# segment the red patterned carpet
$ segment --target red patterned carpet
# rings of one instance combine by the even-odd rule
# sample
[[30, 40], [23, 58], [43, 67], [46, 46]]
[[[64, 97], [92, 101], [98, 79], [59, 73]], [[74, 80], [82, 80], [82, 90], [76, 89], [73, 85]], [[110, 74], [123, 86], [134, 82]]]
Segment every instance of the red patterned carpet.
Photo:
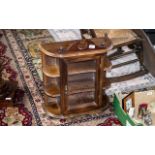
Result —
[[[2, 44], [6, 46], [5, 53], [2, 49], [3, 55], [4, 55], [11, 59], [9, 66], [6, 69], [4, 73], [4, 78], [18, 81], [19, 88], [16, 94], [18, 96], [23, 90], [24, 94], [23, 102], [18, 105], [12, 108], [11, 107], [0, 109], [0, 125], [46, 125], [44, 126], [51, 125], [60, 125], [62, 126], [67, 125], [94, 126], [98, 126], [96, 125], [105, 126], [116, 125], [120, 125], [120, 122], [116, 118], [111, 107], [106, 111], [101, 110], [83, 115], [79, 115], [75, 117], [64, 119], [60, 119], [52, 118], [45, 113], [42, 107], [42, 103], [44, 102], [43, 97], [44, 92], [43, 91], [42, 82], [41, 65], [40, 52], [38, 46], [38, 42], [49, 42], [54, 41], [53, 39], [47, 30], [4, 30], [0, 32], [3, 35], [1, 39]], [[18, 97], [15, 98], [17, 99], [15, 102], [19, 102], [18, 101]]]
[[[7, 105], [3, 107], [0, 107], [0, 126], [15, 125], [21, 125], [28, 126], [32, 125], [32, 115], [25, 106], [23, 100], [24, 92], [21, 88], [17, 88], [14, 95], [13, 100], [15, 106], [13, 108], [11, 107], [7, 107]], [[12, 68], [11, 63], [12, 59], [8, 56], [7, 55], [7, 47], [4, 43], [0, 41], [0, 60], [2, 60], [6, 63], [2, 63], [4, 64], [4, 71], [3, 78], [10, 81], [17, 81], [17, 72]], [[0, 34], [0, 39], [2, 38], [2, 34]]]

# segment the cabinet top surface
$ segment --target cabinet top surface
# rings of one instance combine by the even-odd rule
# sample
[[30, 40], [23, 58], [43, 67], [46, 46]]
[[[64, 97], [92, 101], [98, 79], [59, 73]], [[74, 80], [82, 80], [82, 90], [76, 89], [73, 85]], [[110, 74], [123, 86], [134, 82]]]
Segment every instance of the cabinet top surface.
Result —
[[[43, 53], [50, 56], [60, 58], [64, 58], [73, 57], [93, 55], [102, 54], [110, 51], [110, 49], [121, 46], [129, 44], [139, 39], [140, 39], [136, 33], [132, 30], [128, 29], [94, 29], [94, 33], [95, 31], [96, 38], [79, 40], [72, 41], [58, 42], [50, 43], [46, 43], [40, 44], [40, 48]], [[107, 34], [107, 36], [104, 35]]]
[[50, 43], [40, 44], [40, 48], [43, 53], [50, 56], [57, 57], [67, 57], [82, 56], [93, 55], [106, 53], [112, 46], [111, 40], [107, 37], [108, 38], [104, 37], [105, 38], [101, 37], [103, 38], [94, 38], [90, 40], [89, 38], [87, 41], [87, 39], [72, 41], [58, 42]]

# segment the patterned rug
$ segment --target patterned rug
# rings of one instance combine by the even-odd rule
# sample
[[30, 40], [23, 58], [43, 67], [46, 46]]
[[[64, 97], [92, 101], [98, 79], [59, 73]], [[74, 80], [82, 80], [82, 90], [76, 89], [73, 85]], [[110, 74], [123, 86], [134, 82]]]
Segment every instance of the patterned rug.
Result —
[[12, 100], [13, 101], [12, 105], [14, 106], [7, 106], [7, 103], [2, 105], [0, 104], [0, 126], [14, 125], [20, 125], [29, 126], [33, 124], [32, 115], [32, 114], [25, 105], [23, 101], [24, 93], [24, 92], [22, 89], [21, 83], [20, 82], [17, 75], [18, 75], [16, 70], [15, 70], [11, 55], [9, 55], [9, 50], [8, 52], [7, 47], [3, 42], [3, 40], [1, 41], [2, 36], [0, 32], [0, 59], [2, 63], [1, 62], [1, 66], [3, 63], [3, 74], [2, 78], [5, 80], [16, 82], [19, 82], [18, 84], [19, 84], [18, 88], [16, 89]]
[[[53, 42], [54, 40], [48, 30], [2, 30], [0, 33], [3, 33], [2, 42], [7, 46], [7, 50], [6, 54], [12, 59], [11, 64], [12, 68], [18, 73], [17, 79], [19, 84], [19, 87], [23, 89], [25, 93], [24, 100], [24, 105], [28, 112], [32, 114], [32, 120], [30, 125], [62, 125], [60, 126], [67, 125], [88, 125], [93, 126], [100, 125], [104, 126], [109, 125], [120, 125], [119, 121], [116, 118], [113, 112], [112, 107], [105, 111], [100, 110], [98, 111], [65, 119], [59, 119], [53, 118], [47, 115], [44, 111], [42, 107], [42, 103], [44, 102], [43, 97], [44, 92], [43, 91], [41, 68], [40, 52], [38, 47], [38, 43], [43, 42]], [[12, 119], [8, 125], [14, 125], [17, 119], [16, 116], [21, 120], [20, 122], [24, 119], [29, 119], [25, 116], [21, 115], [22, 109], [19, 107], [8, 109], [12, 112], [5, 111], [5, 115], [9, 114], [9, 118]], [[15, 125], [22, 125], [22, 123], [17, 123]], [[2, 115], [4, 112], [2, 110]]]

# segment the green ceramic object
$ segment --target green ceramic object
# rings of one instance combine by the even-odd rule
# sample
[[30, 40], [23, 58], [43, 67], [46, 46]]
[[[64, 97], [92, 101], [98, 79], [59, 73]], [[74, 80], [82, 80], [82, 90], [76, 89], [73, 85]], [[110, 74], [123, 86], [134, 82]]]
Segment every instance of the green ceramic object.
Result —
[[125, 112], [124, 111], [120, 105], [121, 105], [118, 98], [116, 94], [114, 96], [113, 107], [114, 105], [114, 111], [117, 116], [119, 120], [122, 124], [122, 125], [127, 126], [143, 126], [143, 124], [137, 123], [133, 122], [135, 121], [131, 119], [133, 118], [129, 118], [131, 117]]

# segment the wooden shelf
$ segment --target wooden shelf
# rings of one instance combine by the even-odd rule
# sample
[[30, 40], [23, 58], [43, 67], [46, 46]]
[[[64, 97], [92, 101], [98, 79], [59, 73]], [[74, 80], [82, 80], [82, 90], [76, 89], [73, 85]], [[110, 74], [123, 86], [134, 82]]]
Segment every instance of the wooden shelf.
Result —
[[[79, 64], [75, 64], [77, 63], [71, 64], [69, 64], [68, 67], [68, 73], [69, 75], [73, 75], [87, 73], [92, 73], [96, 72], [95, 68], [95, 66], [96, 68], [95, 63], [89, 62], [91, 63]], [[54, 65], [52, 66], [47, 66], [44, 68], [43, 66], [43, 73], [47, 76], [52, 78], [56, 78], [60, 77], [60, 75], [59, 66]]]
[[59, 86], [51, 84], [52, 85], [48, 85], [44, 87], [45, 89], [44, 90], [46, 95], [47, 95], [54, 98], [55, 97], [61, 96], [60, 95], [60, 90]]
[[[89, 103], [84, 103], [81, 105], [75, 104], [77, 105], [72, 105], [68, 106], [67, 112], [67, 116], [68, 115], [75, 113], [84, 113], [88, 111], [94, 110], [99, 108], [95, 102], [87, 102]], [[59, 104], [52, 102], [54, 103], [48, 104], [50, 103], [46, 104], [43, 104], [43, 107], [47, 114], [53, 117], [60, 117], [64, 118], [64, 117], [61, 112], [61, 109]]]
[[73, 63], [68, 65], [69, 75], [79, 74], [86, 73], [96, 72], [95, 67], [96, 66], [94, 62], [88, 62], [86, 63], [80, 63], [82, 64], [78, 63]]
[[[84, 81], [79, 81], [69, 82], [68, 87], [68, 91], [67, 91], [68, 93], [66, 94], [70, 95], [79, 93], [84, 92], [94, 92], [95, 90], [95, 82], [94, 82], [91, 80], [82, 80]], [[49, 96], [54, 98], [55, 97], [61, 96], [60, 95], [60, 89], [58, 85], [56, 85], [50, 84], [52, 85], [45, 86], [45, 94]]]
[[[83, 93], [70, 95], [68, 99], [67, 111], [66, 115], [72, 115], [74, 113], [84, 113], [93, 110], [101, 108], [102, 107], [99, 107], [95, 101], [95, 95], [92, 95], [94, 94], [90, 92], [88, 93]], [[61, 102], [55, 99], [57, 98], [50, 98], [50, 101], [43, 104], [43, 107], [48, 114], [53, 117], [64, 117], [61, 112], [60, 103], [58, 102]], [[102, 98], [104, 99], [104, 103], [107, 108], [107, 98]], [[45, 95], [47, 98], [49, 97]], [[78, 112], [77, 110], [78, 108]]]
[[[92, 92], [91, 95], [87, 93], [82, 93], [78, 94], [70, 95], [68, 99], [67, 114], [71, 114], [77, 111], [78, 108], [79, 113], [84, 112], [88, 111], [86, 109], [86, 108], [90, 110], [91, 110], [98, 108], [98, 107], [95, 101], [94, 102], [94, 97]], [[60, 105], [56, 100], [53, 100], [47, 103], [44, 103], [44, 106], [43, 106], [45, 110], [48, 114], [59, 115], [61, 114], [61, 110]]]
[[59, 66], [53, 65], [54, 66], [49, 66], [43, 67], [43, 72], [46, 76], [54, 78], [60, 77]]
[[81, 93], [69, 95], [68, 98], [68, 105], [71, 106], [79, 106], [77, 105], [82, 106], [83, 106], [88, 103], [91, 103], [95, 101], [95, 96], [94, 92], [81, 92]]
[[95, 91], [95, 82], [91, 80], [90, 81], [88, 80], [82, 80], [84, 81], [80, 81], [70, 82], [68, 85], [68, 95], [79, 93], [84, 92], [90, 92]]

